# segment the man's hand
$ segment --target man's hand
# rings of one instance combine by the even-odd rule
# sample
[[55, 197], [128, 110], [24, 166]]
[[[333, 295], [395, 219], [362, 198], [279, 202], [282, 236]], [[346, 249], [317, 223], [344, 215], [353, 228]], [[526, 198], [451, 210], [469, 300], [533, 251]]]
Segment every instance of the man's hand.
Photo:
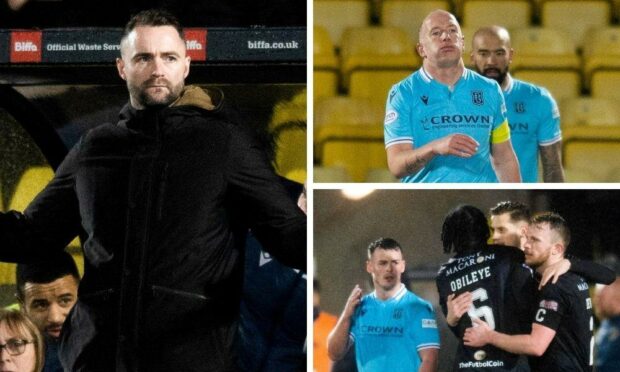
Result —
[[464, 158], [468, 158], [474, 155], [477, 151], [479, 147], [479, 143], [471, 137], [467, 135], [458, 133], [456, 134], [449, 135], [433, 142], [432, 150], [435, 154], [442, 155], [452, 155]]
[[493, 331], [488, 325], [487, 323], [477, 318], [472, 318], [473, 327], [466, 329], [463, 339], [465, 345], [473, 347], [481, 347], [485, 345], [490, 343]]
[[447, 309], [448, 309], [446, 318], [447, 322], [450, 326], [456, 326], [461, 317], [471, 308], [473, 302], [472, 300], [472, 296], [470, 292], [465, 292], [456, 297], [455, 298], [455, 294], [452, 294], [447, 297]]
[[544, 271], [538, 288], [539, 290], [546, 285], [548, 281], [552, 278], [552, 283], [555, 284], [560, 276], [564, 274], [570, 270], [571, 262], [565, 258], [560, 261], [548, 266]]
[[356, 285], [349, 296], [342, 314], [344, 317], [351, 318], [353, 315], [358, 305], [360, 304], [362, 295], [362, 291], [358, 284]]

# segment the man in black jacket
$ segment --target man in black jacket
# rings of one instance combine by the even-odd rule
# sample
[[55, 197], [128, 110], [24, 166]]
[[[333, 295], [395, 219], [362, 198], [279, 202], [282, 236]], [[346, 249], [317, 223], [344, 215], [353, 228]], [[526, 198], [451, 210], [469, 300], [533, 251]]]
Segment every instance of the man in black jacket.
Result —
[[0, 260], [22, 262], [45, 259], [52, 247], [62, 248], [83, 228], [86, 234], [84, 245], [85, 273], [79, 288], [79, 299], [64, 325], [61, 337], [60, 355], [64, 368], [71, 371], [234, 371], [233, 342], [239, 310], [242, 278], [241, 254], [248, 228], [282, 263], [305, 271], [306, 217], [286, 195], [262, 149], [222, 113], [221, 105], [202, 89], [184, 86], [190, 63], [178, 22], [166, 12], [144, 11], [133, 17], [127, 25], [121, 41], [121, 57], [117, 61], [118, 72], [127, 83], [131, 102], [122, 109], [118, 124], [104, 124], [85, 134], [59, 167], [54, 178], [23, 213], [11, 212], [0, 215]]

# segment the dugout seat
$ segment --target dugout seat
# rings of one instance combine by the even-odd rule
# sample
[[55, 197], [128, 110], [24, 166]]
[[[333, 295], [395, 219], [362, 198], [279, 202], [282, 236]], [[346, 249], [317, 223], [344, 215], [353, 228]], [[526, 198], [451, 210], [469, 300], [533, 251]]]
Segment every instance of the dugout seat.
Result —
[[560, 105], [562, 124], [563, 128], [575, 126], [618, 126], [620, 129], [620, 109], [617, 101], [612, 99], [604, 98], [578, 97], [563, 100]]
[[532, 3], [528, 0], [465, 0], [462, 5], [462, 24], [466, 27], [476, 29], [483, 26], [500, 25], [508, 29], [523, 28], [530, 26], [532, 18]]
[[51, 167], [38, 166], [34, 167], [31, 167], [25, 170], [17, 184], [9, 205], [9, 210], [23, 211], [34, 198], [49, 182], [53, 178], [54, 173]]
[[[279, 103], [275, 105], [269, 129], [274, 138], [276, 145], [275, 159], [276, 163], [276, 169], [280, 175], [285, 176], [294, 170], [301, 169], [306, 169], [307, 147], [307, 127], [306, 123], [307, 115], [307, 96], [305, 89], [295, 96], [289, 101]], [[294, 181], [303, 182], [304, 180], [296, 180]]]
[[580, 59], [576, 52], [576, 48], [574, 43], [567, 34], [560, 30], [536, 27], [530, 27], [528, 28], [516, 29], [511, 32], [511, 36], [512, 46], [515, 51], [511, 68], [512, 72], [521, 69], [564, 69], [579, 70], [581, 66]]
[[416, 44], [418, 40], [419, 29], [424, 18], [432, 11], [436, 9], [442, 9], [450, 12], [450, 1], [444, 0], [383, 0], [381, 3], [381, 25], [391, 27], [398, 27], [406, 32], [412, 45]]
[[[599, 83], [605, 84], [605, 79], [612, 78], [620, 71], [620, 27], [615, 26], [613, 27], [603, 27], [591, 28], [585, 36], [585, 44], [583, 50], [583, 54], [584, 64], [583, 68], [584, 76], [584, 83], [586, 87], [591, 88], [594, 92], [594, 79]], [[601, 76], [595, 77], [601, 72]], [[606, 73], [611, 71], [611, 74]]]
[[340, 45], [341, 36], [345, 29], [352, 27], [358, 27], [365, 26], [370, 24], [371, 2], [367, 0], [313, 0], [314, 18], [314, 24], [324, 27], [328, 32], [332, 40], [336, 45]]
[[574, 44], [579, 48], [584, 47], [584, 38], [586, 33], [592, 27], [599, 27], [609, 25], [611, 21], [612, 10], [609, 0], [545, 0], [541, 5], [541, 23], [543, 27], [558, 29], [563, 31], [568, 34]]
[[338, 60], [335, 53], [334, 45], [327, 31], [322, 27], [314, 25], [313, 52], [314, 63], [313, 67], [314, 71], [313, 77], [314, 91], [313, 95], [315, 100], [324, 96], [333, 96], [337, 94], [338, 80]]
[[383, 142], [383, 111], [381, 107], [366, 99], [350, 97], [334, 97], [322, 100], [315, 105], [314, 135], [315, 155], [319, 164], [323, 166], [340, 166], [345, 167], [353, 182], [364, 182], [368, 169], [385, 167], [387, 163]]
[[513, 73], [513, 77], [547, 88], [558, 104], [567, 99], [579, 97], [581, 92], [581, 76], [577, 71], [547, 70], [520, 70]]
[[389, 27], [359, 27], [347, 29], [343, 35], [341, 47], [341, 68], [342, 86], [348, 90], [350, 80], [354, 78], [354, 74], [360, 71], [375, 71], [380, 72], [391, 71], [403, 74], [411, 72], [420, 65], [420, 59], [409, 40], [405, 32], [397, 28]]
[[[54, 175], [54, 171], [49, 166], [34, 166], [25, 170], [18, 182], [8, 207], [9, 210], [23, 211], [39, 192], [47, 185]], [[71, 249], [79, 249], [80, 243], [78, 236], [67, 246]]]

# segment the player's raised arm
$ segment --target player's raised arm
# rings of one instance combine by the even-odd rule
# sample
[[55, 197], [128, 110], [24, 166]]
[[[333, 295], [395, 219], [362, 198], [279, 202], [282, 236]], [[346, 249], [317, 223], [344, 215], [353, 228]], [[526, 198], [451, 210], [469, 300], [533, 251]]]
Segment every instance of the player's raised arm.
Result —
[[349, 334], [351, 326], [351, 321], [356, 308], [361, 303], [362, 291], [358, 284], [356, 285], [348, 298], [343, 311], [334, 329], [330, 333], [328, 337], [328, 354], [330, 358], [335, 361], [341, 359], [346, 353], [350, 345], [350, 338]]

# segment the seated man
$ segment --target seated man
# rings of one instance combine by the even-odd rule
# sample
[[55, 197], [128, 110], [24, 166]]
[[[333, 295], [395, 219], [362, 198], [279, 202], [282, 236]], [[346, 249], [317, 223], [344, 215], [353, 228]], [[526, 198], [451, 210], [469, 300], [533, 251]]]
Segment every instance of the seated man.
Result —
[[80, 278], [76, 265], [71, 255], [64, 252], [45, 261], [29, 264], [18, 264], [16, 271], [16, 295], [22, 310], [33, 322], [38, 328], [44, 337], [45, 343], [45, 361], [43, 372], [63, 372], [58, 356], [58, 343], [63, 324], [69, 312], [77, 300], [77, 290]]

